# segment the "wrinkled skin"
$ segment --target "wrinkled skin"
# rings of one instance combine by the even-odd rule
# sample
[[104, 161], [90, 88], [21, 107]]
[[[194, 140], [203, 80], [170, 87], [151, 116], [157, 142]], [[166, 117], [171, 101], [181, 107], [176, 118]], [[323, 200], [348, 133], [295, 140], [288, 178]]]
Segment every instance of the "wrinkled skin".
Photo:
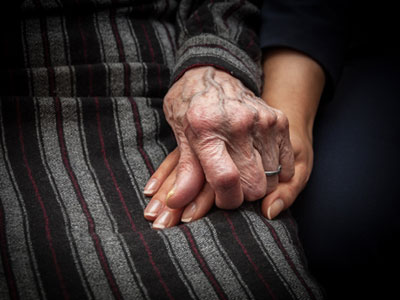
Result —
[[[185, 208], [173, 209], [168, 208], [165, 204], [165, 200], [168, 192], [172, 187], [176, 179], [177, 169], [180, 154], [178, 147], [169, 154], [149, 180], [156, 180], [161, 184], [146, 195], [153, 196], [144, 213], [146, 219], [153, 221], [153, 228], [158, 229], [175, 226], [180, 222], [192, 222], [205, 216], [214, 204], [215, 194], [208, 183], [206, 182], [202, 189], [192, 202], [189, 203]], [[292, 128], [291, 133], [291, 142], [293, 147], [295, 158], [295, 175], [287, 182], [279, 182], [277, 188], [262, 199], [261, 206], [261, 210], [264, 216], [269, 219], [273, 219], [283, 210], [289, 207], [297, 197], [306, 184], [310, 175], [312, 169], [313, 153], [311, 139], [297, 130]], [[271, 209], [272, 205], [276, 199], [284, 199], [284, 206], [277, 209]]]
[[[174, 216], [182, 214], [184, 207], [192, 201], [198, 199], [205, 186], [209, 186], [208, 190], [213, 192], [214, 196], [208, 196], [205, 206], [210, 207], [210, 197], [219, 208], [232, 209], [239, 207], [244, 200], [253, 201], [261, 198], [276, 189], [279, 181], [288, 182], [294, 174], [294, 157], [289, 137], [288, 120], [280, 111], [269, 106], [261, 99], [257, 97], [238, 80], [229, 74], [211, 67], [200, 67], [188, 71], [172, 86], [164, 100], [164, 112], [167, 120], [174, 132], [178, 145], [179, 152], [176, 157], [178, 164], [170, 168], [169, 174], [173, 169], [175, 181], [164, 186], [173, 186], [169, 191], [156, 196], [161, 202], [162, 211], [167, 207]], [[266, 177], [263, 170], [276, 170], [281, 163], [282, 171], [279, 176]], [[165, 178], [157, 174], [161, 179], [151, 188], [157, 191]], [[147, 214], [148, 219], [154, 220], [154, 214]], [[148, 191], [147, 195], [153, 195], [152, 191]]]
[[274, 190], [278, 182], [278, 176], [268, 178], [268, 182], [263, 170], [276, 170], [281, 163], [282, 169], [279, 180], [288, 181], [294, 174], [294, 162], [292, 149], [290, 144], [287, 118], [279, 111], [270, 107], [261, 99], [257, 97], [237, 79], [222, 71], [209, 67], [202, 67], [187, 71], [183, 77], [174, 84], [164, 99], [164, 109], [165, 115], [175, 134], [180, 154], [175, 185], [168, 198], [167, 203], [170, 208], [181, 208], [191, 201], [201, 188], [204, 182], [203, 175], [215, 193], [216, 197], [215, 202], [218, 207], [226, 209], [233, 209], [239, 207], [244, 200], [253, 201], [265, 196], [267, 192], [267, 183], [269, 192]]

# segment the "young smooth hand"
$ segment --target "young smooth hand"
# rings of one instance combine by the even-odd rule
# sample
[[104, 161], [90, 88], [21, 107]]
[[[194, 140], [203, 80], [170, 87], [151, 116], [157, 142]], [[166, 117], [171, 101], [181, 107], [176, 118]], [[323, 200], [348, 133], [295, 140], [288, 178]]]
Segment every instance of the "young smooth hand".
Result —
[[177, 168], [180, 154], [177, 147], [173, 152], [170, 153], [151, 177], [146, 186], [144, 192], [146, 196], [152, 196], [152, 198], [144, 211], [144, 215], [146, 219], [153, 222], [153, 229], [161, 229], [171, 227], [176, 225], [180, 222], [188, 222], [196, 220], [206, 215], [213, 205], [214, 203], [215, 196], [214, 192], [208, 183], [204, 183], [198, 194], [195, 197], [185, 208], [171, 209], [166, 204], [166, 197], [168, 192], [173, 186], [176, 180]]
[[[256, 174], [258, 179], [254, 184], [265, 184], [256, 155], [251, 156], [251, 151], [246, 151], [251, 143], [244, 143], [247, 135], [252, 141], [257, 140], [249, 128], [260, 130], [258, 143], [252, 145], [262, 158], [263, 170], [273, 170], [280, 162], [284, 173], [280, 177], [268, 178], [268, 190], [262, 190], [267, 194], [262, 201], [262, 211], [265, 217], [272, 219], [293, 203], [306, 184], [311, 173], [313, 162], [312, 133], [314, 120], [325, 81], [325, 74], [320, 65], [305, 54], [286, 48], [278, 48], [267, 51], [264, 62], [264, 83], [263, 98], [270, 106], [246, 97], [254, 97], [251, 92], [245, 89], [238, 80], [221, 71], [205, 68], [194, 74], [185, 74], [177, 84], [177, 89], [171, 89], [167, 99], [165, 110], [178, 141], [179, 149], [173, 152], [150, 179], [145, 189], [145, 194], [151, 195], [164, 188], [159, 198], [163, 205], [156, 205], [158, 213], [168, 209], [173, 216], [166, 227], [176, 225], [180, 220], [187, 221], [197, 219], [205, 215], [214, 202], [224, 208], [223, 201], [217, 201], [218, 197], [224, 198], [224, 182], [229, 188], [229, 180], [233, 178], [221, 176], [214, 184], [204, 184], [203, 163], [197, 159], [196, 152], [210, 148], [221, 148], [224, 154], [232, 155], [232, 161], [237, 164], [236, 171], [245, 169], [244, 174]], [[286, 122], [271, 122], [269, 127], [261, 126], [265, 122], [234, 123], [253, 111], [250, 107], [262, 108], [260, 112], [263, 117], [268, 115], [267, 111], [275, 113], [276, 119]], [[204, 151], [203, 160], [209, 161], [204, 170], [212, 173], [213, 166], [217, 175], [221, 168], [226, 171], [230, 169], [224, 167], [227, 156], [212, 156], [221, 152], [208, 152]], [[264, 149], [275, 149], [280, 138], [274, 140], [272, 132], [284, 133], [284, 137], [280, 136], [285, 146], [290, 146], [289, 164], [285, 167], [285, 147], [277, 147], [284, 152], [279, 154]], [[202, 149], [194, 150], [189, 142], [197, 131], [196, 139], [204, 138]], [[164, 205], [168, 194], [176, 194], [176, 199], [170, 203], [182, 208], [171, 210]], [[243, 196], [251, 186], [246, 186], [246, 180], [239, 171], [240, 182]], [[145, 213], [150, 221], [160, 216], [150, 213], [153, 199]], [[237, 134], [232, 133], [223, 126], [231, 123], [236, 124]], [[237, 207], [242, 201], [239, 196], [239, 201], [235, 200], [229, 207]], [[228, 187], [225, 201], [229, 202], [230, 192]], [[217, 147], [219, 145], [212, 137], [222, 142], [223, 147]], [[254, 146], [262, 144], [266, 148], [261, 150]], [[246, 195], [248, 200], [255, 198], [251, 193]], [[206, 173], [207, 180], [216, 178]], [[221, 122], [225, 117], [233, 118], [229, 121]], [[221, 196], [219, 196], [214, 186], [219, 187]], [[290, 122], [289, 130], [286, 118], [282, 112], [286, 115]], [[258, 119], [258, 114], [253, 114], [253, 121]], [[273, 153], [269, 160], [265, 153]], [[196, 124], [212, 125], [205, 128]], [[274, 125], [281, 129], [274, 131]], [[195, 205], [187, 204], [194, 200]], [[219, 112], [211, 113], [217, 108]], [[195, 108], [200, 108], [196, 114]], [[217, 96], [206, 99], [211, 95]], [[236, 145], [237, 149], [230, 149]], [[253, 173], [249, 168], [254, 168]], [[256, 188], [257, 193], [262, 193]], [[178, 152], [184, 150], [183, 154]]]
[[[157, 229], [161, 229], [177, 225], [181, 222], [187, 223], [202, 218], [207, 214], [214, 204], [215, 194], [210, 185], [206, 181], [197, 196], [186, 207], [177, 209], [171, 209], [166, 205], [165, 200], [168, 192], [172, 187], [175, 182], [179, 157], [179, 151], [177, 147], [171, 154], [170, 153], [149, 180], [145, 190], [145, 196], [153, 196], [145, 210], [144, 215], [146, 219], [153, 222], [153, 228]], [[295, 158], [295, 175], [287, 182], [278, 183], [277, 187], [266, 196], [262, 200], [261, 206], [263, 215], [269, 219], [273, 219], [292, 204], [307, 182], [312, 169], [313, 159], [313, 154], [312, 143], [309, 137], [303, 135], [301, 131], [294, 129], [291, 132], [291, 142], [293, 147]], [[162, 183], [157, 186], [153, 184], [154, 182]]]

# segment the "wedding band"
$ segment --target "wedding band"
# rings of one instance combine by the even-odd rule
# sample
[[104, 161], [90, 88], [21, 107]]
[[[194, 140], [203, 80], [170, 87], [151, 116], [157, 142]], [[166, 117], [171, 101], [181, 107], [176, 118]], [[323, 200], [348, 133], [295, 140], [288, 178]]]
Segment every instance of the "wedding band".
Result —
[[265, 175], [268, 177], [272, 176], [277, 175], [281, 172], [281, 165], [279, 165], [277, 170], [273, 171], [265, 171]]

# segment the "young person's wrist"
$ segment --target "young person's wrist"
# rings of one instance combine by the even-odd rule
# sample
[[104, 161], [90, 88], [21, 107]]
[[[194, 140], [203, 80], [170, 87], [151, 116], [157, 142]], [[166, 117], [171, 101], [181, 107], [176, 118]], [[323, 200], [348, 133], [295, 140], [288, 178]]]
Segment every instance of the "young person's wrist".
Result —
[[296, 134], [304, 137], [312, 141], [312, 134], [314, 121], [320, 99], [325, 83], [325, 74], [323, 69], [318, 63], [308, 56], [298, 51], [286, 48], [272, 48], [265, 51], [263, 68], [264, 70], [264, 86], [262, 98], [271, 106], [280, 110], [285, 114], [289, 121], [289, 127], [291, 131], [296, 130]]

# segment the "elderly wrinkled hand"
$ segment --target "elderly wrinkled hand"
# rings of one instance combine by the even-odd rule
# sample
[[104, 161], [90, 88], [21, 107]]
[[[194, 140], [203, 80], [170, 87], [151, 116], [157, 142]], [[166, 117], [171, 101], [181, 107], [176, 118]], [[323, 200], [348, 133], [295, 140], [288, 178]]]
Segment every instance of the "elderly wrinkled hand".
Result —
[[[239, 207], [244, 200], [253, 201], [261, 198], [276, 188], [278, 181], [288, 181], [294, 174], [294, 159], [289, 137], [288, 122], [286, 117], [279, 111], [267, 105], [262, 99], [257, 97], [237, 79], [227, 73], [211, 67], [199, 67], [188, 71], [171, 87], [164, 100], [164, 112], [167, 120], [174, 132], [177, 141], [180, 154], [175, 183], [169, 192], [166, 201], [169, 208], [182, 208], [198, 195], [204, 184], [204, 178], [215, 192], [215, 206], [226, 209], [233, 209]], [[283, 170], [278, 176], [266, 177], [264, 171], [276, 170], [280, 164]]]

